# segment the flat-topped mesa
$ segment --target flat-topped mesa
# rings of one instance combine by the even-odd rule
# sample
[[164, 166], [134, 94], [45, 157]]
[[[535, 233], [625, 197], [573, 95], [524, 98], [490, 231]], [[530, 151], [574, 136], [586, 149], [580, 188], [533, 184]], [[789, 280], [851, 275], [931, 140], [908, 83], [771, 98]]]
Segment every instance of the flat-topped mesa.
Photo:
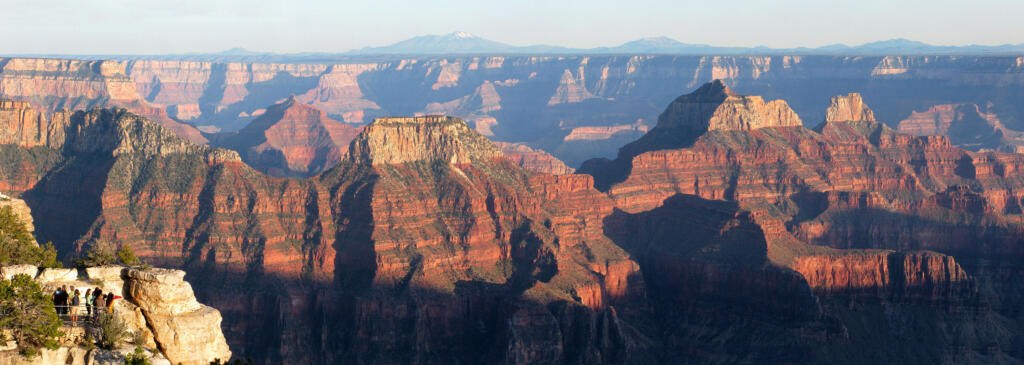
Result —
[[687, 128], [699, 131], [724, 130], [750, 130], [767, 127], [802, 126], [802, 121], [783, 99], [766, 102], [759, 96], [740, 95], [732, 91], [720, 80], [715, 80], [702, 86], [693, 92], [679, 97], [659, 116], [657, 128]]
[[827, 110], [825, 119], [825, 123], [836, 122], [864, 121], [875, 122], [876, 120], [872, 110], [864, 103], [860, 93], [848, 93], [850, 94], [832, 97], [830, 105]]
[[494, 144], [467, 125], [463, 120], [454, 117], [432, 115], [428, 116], [379, 118], [365, 128], [361, 134], [351, 143], [348, 154], [349, 160], [357, 163], [384, 164], [399, 164], [418, 161], [442, 161], [454, 164], [463, 164], [502, 156], [501, 152]]

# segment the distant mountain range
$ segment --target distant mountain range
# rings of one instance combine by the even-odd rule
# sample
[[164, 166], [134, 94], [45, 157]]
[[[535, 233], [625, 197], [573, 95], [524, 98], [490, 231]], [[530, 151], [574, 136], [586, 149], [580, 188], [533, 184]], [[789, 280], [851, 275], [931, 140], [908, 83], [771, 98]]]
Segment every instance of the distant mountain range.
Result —
[[419, 36], [390, 45], [379, 47], [368, 47], [348, 52], [349, 55], [472, 54], [671, 54], [693, 55], [714, 54], [826, 54], [830, 55], [841, 54], [850, 55], [935, 54], [998, 53], [1024, 53], [1024, 44], [989, 46], [979, 45], [957, 46], [937, 46], [905, 39], [895, 39], [873, 42], [857, 46], [837, 44], [813, 48], [802, 47], [796, 48], [742, 47], [729, 47], [684, 43], [668, 37], [643, 38], [612, 47], [582, 48], [573, 48], [545, 45], [515, 46], [482, 38], [465, 32], [455, 32], [445, 35], [431, 35]]
[[940, 46], [900, 38], [873, 42], [855, 46], [836, 44], [818, 47], [772, 48], [763, 46], [749, 47], [730, 47], [685, 43], [666, 37], [643, 38], [612, 47], [576, 48], [547, 45], [516, 46], [483, 38], [464, 32], [454, 32], [443, 35], [428, 35], [418, 36], [389, 45], [376, 47], [366, 47], [342, 53], [316, 52], [293, 53], [289, 54], [251, 51], [241, 48], [233, 48], [222, 52], [155, 55], [18, 55], [11, 56], [55, 56], [77, 58], [111, 58], [115, 59], [138, 58], [181, 59], [214, 61], [277, 62], [299, 61], [310, 62], [346, 59], [390, 58], [395, 56], [448, 55], [540, 54], [544, 55], [563, 54], [568, 55], [591, 54], [662, 54], [695, 55], [850, 55], [858, 56], [887, 55], [1024, 55], [1024, 44]]

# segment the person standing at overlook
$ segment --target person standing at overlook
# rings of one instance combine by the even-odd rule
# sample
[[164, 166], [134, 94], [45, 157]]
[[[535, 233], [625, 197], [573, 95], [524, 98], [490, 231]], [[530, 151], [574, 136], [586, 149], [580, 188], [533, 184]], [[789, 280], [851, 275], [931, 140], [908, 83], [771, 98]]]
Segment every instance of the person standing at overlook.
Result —
[[69, 310], [72, 323], [72, 327], [76, 327], [77, 323], [79, 308], [81, 299], [80, 298], [80, 290], [75, 289], [73, 294], [70, 300], [70, 306]]
[[101, 310], [105, 310], [106, 306], [106, 297], [102, 294], [101, 290], [97, 289], [96, 293], [96, 297], [94, 305], [97, 317], [101, 313]]
[[84, 299], [85, 303], [87, 317], [92, 317], [92, 309], [93, 301], [95, 300], [95, 296], [92, 293], [92, 289], [87, 289], [83, 299]]

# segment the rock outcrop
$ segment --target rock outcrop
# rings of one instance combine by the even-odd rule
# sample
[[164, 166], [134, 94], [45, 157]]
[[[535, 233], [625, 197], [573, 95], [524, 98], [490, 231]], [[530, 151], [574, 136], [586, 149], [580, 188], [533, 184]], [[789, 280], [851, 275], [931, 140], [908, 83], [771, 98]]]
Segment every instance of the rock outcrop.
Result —
[[213, 359], [231, 359], [231, 353], [220, 329], [222, 319], [218, 310], [201, 304], [195, 298], [190, 284], [183, 280], [185, 273], [179, 270], [155, 269], [144, 270], [128, 269], [125, 274], [128, 297], [141, 309], [160, 349], [173, 364], [207, 364]]
[[720, 80], [715, 80], [688, 94], [674, 100], [660, 117], [655, 128], [664, 130], [685, 129], [701, 133], [706, 131], [725, 130], [742, 131], [770, 127], [802, 126], [802, 122], [794, 111], [782, 100], [775, 100], [767, 103], [759, 96], [740, 95], [734, 92]]
[[348, 145], [358, 133], [360, 129], [326, 117], [324, 112], [306, 104], [297, 101], [294, 96], [281, 103], [270, 106], [265, 113], [238, 132], [221, 135], [215, 138], [214, 145], [239, 151], [245, 162], [262, 171], [278, 176], [312, 176], [334, 166], [348, 149]]
[[28, 231], [31, 232], [35, 230], [33, 223], [33, 219], [31, 214], [31, 210], [25, 201], [21, 199], [15, 199], [0, 193], [0, 209], [9, 208], [14, 215], [23, 223], [24, 223]]
[[775, 100], [767, 103], [759, 96], [748, 96], [735, 93], [719, 79], [702, 86], [693, 92], [679, 97], [659, 116], [657, 125], [641, 138], [622, 147], [615, 161], [604, 161], [592, 160], [581, 166], [581, 171], [595, 175], [599, 178], [598, 189], [606, 189], [612, 182], [621, 181], [628, 172], [630, 162], [637, 155], [650, 151], [688, 147], [701, 137], [709, 132], [750, 131], [764, 128], [781, 127], [799, 127], [803, 125], [796, 113], [782, 100]]
[[442, 161], [454, 164], [466, 164], [502, 156], [501, 151], [484, 137], [467, 126], [461, 119], [444, 116], [426, 116], [422, 117], [405, 117], [379, 118], [365, 128], [363, 132], [351, 144], [348, 156], [351, 161], [372, 164], [398, 164], [419, 161]]
[[858, 121], [875, 122], [874, 112], [863, 102], [860, 93], [850, 93], [844, 96], [836, 96], [831, 99], [830, 105], [826, 111], [825, 122], [841, 122]]
[[47, 115], [31, 107], [28, 102], [11, 100], [0, 100], [0, 140], [0, 144], [11, 144], [29, 148], [37, 146], [45, 146], [50, 145], [52, 141], [63, 141], [63, 134], [71, 113], [66, 111], [58, 111]]
[[[130, 333], [141, 332], [145, 343], [132, 344], [146, 347], [151, 361], [157, 364], [207, 364], [216, 359], [227, 361], [232, 356], [221, 330], [221, 317], [217, 310], [197, 302], [189, 284], [183, 280], [185, 273], [179, 270], [155, 269], [131, 269], [120, 266], [89, 267], [85, 269], [89, 276], [80, 279], [76, 269], [39, 269], [30, 265], [0, 267], [5, 279], [14, 274], [24, 274], [33, 277], [45, 290], [52, 291], [59, 287], [84, 289], [96, 286], [123, 298], [114, 302], [112, 313], [121, 318]], [[9, 361], [3, 363], [22, 364], [51, 363], [49, 359], [59, 359], [59, 363], [95, 363], [120, 362], [131, 347], [114, 352], [86, 349], [81, 344], [70, 342], [55, 350], [44, 350], [42, 358], [24, 359], [14, 351], [0, 352], [0, 361]], [[63, 329], [70, 334], [82, 328], [67, 327]]]
[[793, 268], [803, 276], [816, 292], [832, 295], [865, 295], [904, 300], [924, 299], [936, 301], [953, 300], [973, 300], [975, 296], [973, 279], [958, 265], [953, 257], [929, 252], [920, 252], [898, 253], [890, 251], [870, 251], [866, 252], [845, 253], [839, 252], [829, 255], [802, 256], [795, 259]]

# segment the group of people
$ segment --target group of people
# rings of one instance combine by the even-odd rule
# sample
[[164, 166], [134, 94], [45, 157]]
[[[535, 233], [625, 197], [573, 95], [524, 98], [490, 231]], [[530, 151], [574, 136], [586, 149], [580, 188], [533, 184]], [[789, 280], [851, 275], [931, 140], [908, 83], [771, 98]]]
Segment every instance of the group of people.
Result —
[[105, 313], [110, 311], [116, 299], [122, 298], [111, 293], [104, 294], [101, 288], [87, 289], [83, 297], [78, 289], [71, 288], [70, 290], [64, 286], [60, 286], [53, 294], [52, 300], [58, 315], [62, 317], [68, 317], [71, 321], [73, 326], [77, 326], [77, 321], [81, 311], [80, 308], [83, 303], [86, 310], [86, 316], [91, 318], [94, 314], [98, 315], [102, 311]]

